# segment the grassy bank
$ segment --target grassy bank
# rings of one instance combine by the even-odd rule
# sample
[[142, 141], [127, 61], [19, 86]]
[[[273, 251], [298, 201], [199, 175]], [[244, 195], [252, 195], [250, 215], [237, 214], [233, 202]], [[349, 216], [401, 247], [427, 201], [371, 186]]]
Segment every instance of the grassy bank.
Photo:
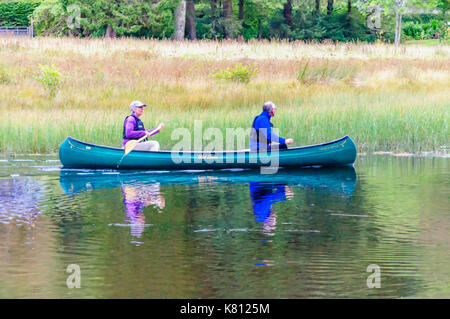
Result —
[[[184, 42], [180, 45], [170, 41], [137, 40], [121, 39], [112, 41], [68, 39], [0, 39], [0, 152], [54, 153], [67, 135], [93, 143], [116, 146], [121, 144], [122, 124], [132, 100], [139, 99], [150, 105], [142, 118], [148, 129], [163, 120], [167, 128], [156, 137], [167, 150], [178, 141], [171, 140], [171, 132], [177, 127], [186, 127], [192, 131], [194, 120], [202, 120], [203, 128], [216, 127], [225, 132], [226, 128], [248, 128], [264, 101], [271, 100], [278, 105], [278, 112], [273, 121], [283, 137], [293, 137], [296, 145], [318, 143], [348, 135], [354, 139], [361, 151], [385, 150], [411, 152], [437, 150], [448, 144], [448, 123], [450, 104], [450, 47], [404, 47], [399, 50], [387, 45], [347, 44], [313, 44], [278, 42], [247, 43], [227, 42]], [[247, 84], [220, 81], [212, 76], [218, 70], [233, 66], [238, 63], [251, 64], [258, 69], [257, 75]], [[64, 84], [52, 93], [35, 80], [39, 63], [56, 66], [63, 76]]]
[[448, 39], [436, 39], [416, 40], [408, 40], [404, 42], [405, 45], [409, 45], [428, 46], [446, 45], [450, 45], [450, 39], [446, 38]]

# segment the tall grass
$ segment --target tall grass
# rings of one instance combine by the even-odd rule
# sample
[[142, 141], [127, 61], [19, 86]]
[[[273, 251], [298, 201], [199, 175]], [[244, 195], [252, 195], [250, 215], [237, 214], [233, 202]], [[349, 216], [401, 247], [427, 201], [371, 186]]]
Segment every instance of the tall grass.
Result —
[[[424, 150], [436, 150], [449, 145], [448, 126], [450, 103], [450, 70], [449, 47], [416, 47], [398, 51], [388, 45], [346, 44], [314, 44], [279, 42], [254, 42], [245, 44], [234, 42], [183, 42], [179, 44], [169, 41], [123, 39], [111, 40], [45, 39], [0, 39], [0, 71], [4, 80], [0, 82], [0, 152], [54, 153], [67, 135], [97, 144], [120, 146], [123, 120], [128, 113], [128, 105], [133, 100], [140, 99], [148, 104], [143, 117], [146, 127], [150, 128], [163, 121], [167, 127], [156, 137], [164, 149], [168, 149], [177, 142], [169, 139], [174, 128], [183, 127], [193, 130], [194, 120], [203, 120], [203, 128], [216, 127], [225, 132], [226, 128], [249, 128], [254, 116], [260, 113], [262, 104], [269, 99], [278, 105], [278, 112], [273, 121], [282, 136], [295, 138], [295, 145], [318, 143], [350, 134], [362, 151], [383, 150], [414, 152]], [[210, 76], [214, 70], [232, 68], [240, 63], [254, 66], [259, 71], [248, 84], [220, 81]], [[51, 95], [35, 78], [39, 71], [38, 64], [55, 65], [66, 79], [64, 85]]]

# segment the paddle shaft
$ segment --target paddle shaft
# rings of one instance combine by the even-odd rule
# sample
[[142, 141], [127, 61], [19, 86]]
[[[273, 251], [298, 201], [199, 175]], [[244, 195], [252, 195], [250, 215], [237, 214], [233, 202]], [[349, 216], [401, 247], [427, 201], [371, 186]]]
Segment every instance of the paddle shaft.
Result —
[[147, 138], [149, 136], [145, 135], [144, 136], [138, 139], [137, 141], [138, 143]]

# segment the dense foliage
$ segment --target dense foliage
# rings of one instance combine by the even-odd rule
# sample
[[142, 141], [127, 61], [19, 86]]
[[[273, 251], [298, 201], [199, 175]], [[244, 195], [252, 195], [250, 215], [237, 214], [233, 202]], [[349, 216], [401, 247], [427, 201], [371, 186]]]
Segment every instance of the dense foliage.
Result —
[[33, 13], [34, 10], [39, 6], [39, 2], [29, 1], [23, 1], [19, 2], [4, 2], [0, 3], [0, 26], [28, 26], [30, 23], [29, 18]]
[[[195, 0], [195, 31], [197, 39], [223, 39], [227, 37], [241, 37], [245, 39], [258, 38], [285, 38], [295, 40], [318, 40], [329, 39], [343, 41], [354, 40], [371, 41], [375, 39], [375, 33], [366, 27], [364, 15], [358, 11], [347, 12], [347, 4], [341, 1], [335, 3], [332, 12], [326, 13], [326, 6], [316, 12], [313, 7], [314, 1], [290, 2], [289, 18], [287, 18], [286, 8], [281, 1], [271, 0], [244, 0], [232, 1], [232, 18], [227, 20], [224, 10], [225, 1], [209, 0]], [[42, 35], [107, 36], [128, 36], [162, 38], [167, 38], [171, 36], [174, 30], [174, 11], [180, 0], [130, 0], [126, 2], [117, 0], [44, 0], [41, 6], [34, 13], [38, 34]], [[79, 27], [71, 28], [66, 21], [77, 14], [77, 9], [80, 17]], [[79, 6], [76, 10], [70, 11], [72, 4]]]
[[[125, 36], [156, 38], [170, 38], [174, 33], [176, 22], [175, 10], [183, 1], [186, 5], [181, 24], [186, 37], [192, 39], [216, 39], [235, 38], [248, 40], [254, 38], [301, 40], [364, 41], [372, 42], [378, 39], [392, 42], [394, 37], [395, 21], [395, 11], [388, 10], [395, 1], [360, 0], [196, 0], [42, 0], [41, 5], [31, 0], [0, 4], [0, 25], [27, 25], [28, 16], [33, 12], [37, 35], [68, 36], [116, 37]], [[438, 33], [444, 37], [447, 32], [445, 13], [448, 9], [448, 0], [427, 0], [427, 3], [435, 3], [434, 8], [439, 8], [443, 14], [403, 14], [404, 23], [403, 30], [406, 39], [430, 39]], [[372, 15], [367, 6], [373, 2], [384, 10], [381, 26], [375, 28], [368, 26], [367, 20]]]
[[434, 19], [426, 23], [422, 23], [409, 21], [404, 24], [403, 29], [403, 33], [407, 39], [412, 39], [417, 40], [430, 39], [447, 35], [447, 29], [445, 21], [441, 21]]
[[151, 1], [130, 0], [126, 2], [118, 0], [44, 0], [34, 13], [36, 27], [38, 34], [45, 35], [58, 35], [90, 36], [97, 37], [106, 35], [111, 37], [122, 36], [150, 37], [161, 38], [169, 38], [173, 31], [173, 12], [176, 2], [175, 0], [168, 0], [155, 3]]

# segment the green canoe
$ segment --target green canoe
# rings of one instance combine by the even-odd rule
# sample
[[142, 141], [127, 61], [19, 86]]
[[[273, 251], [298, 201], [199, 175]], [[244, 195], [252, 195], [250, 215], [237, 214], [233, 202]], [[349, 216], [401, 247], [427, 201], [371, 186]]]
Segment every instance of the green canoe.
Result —
[[322, 144], [300, 147], [296, 147], [269, 153], [263, 152], [259, 153], [246, 150], [238, 151], [209, 152], [199, 151], [186, 152], [170, 151], [133, 151], [124, 157], [124, 149], [96, 145], [87, 143], [68, 137], [62, 143], [59, 150], [59, 158], [64, 168], [126, 169], [164, 169], [169, 170], [202, 169], [247, 168], [269, 167], [274, 168], [280, 167], [331, 166], [345, 166], [354, 164], [357, 152], [355, 144], [350, 137], [346, 136], [340, 139]]

